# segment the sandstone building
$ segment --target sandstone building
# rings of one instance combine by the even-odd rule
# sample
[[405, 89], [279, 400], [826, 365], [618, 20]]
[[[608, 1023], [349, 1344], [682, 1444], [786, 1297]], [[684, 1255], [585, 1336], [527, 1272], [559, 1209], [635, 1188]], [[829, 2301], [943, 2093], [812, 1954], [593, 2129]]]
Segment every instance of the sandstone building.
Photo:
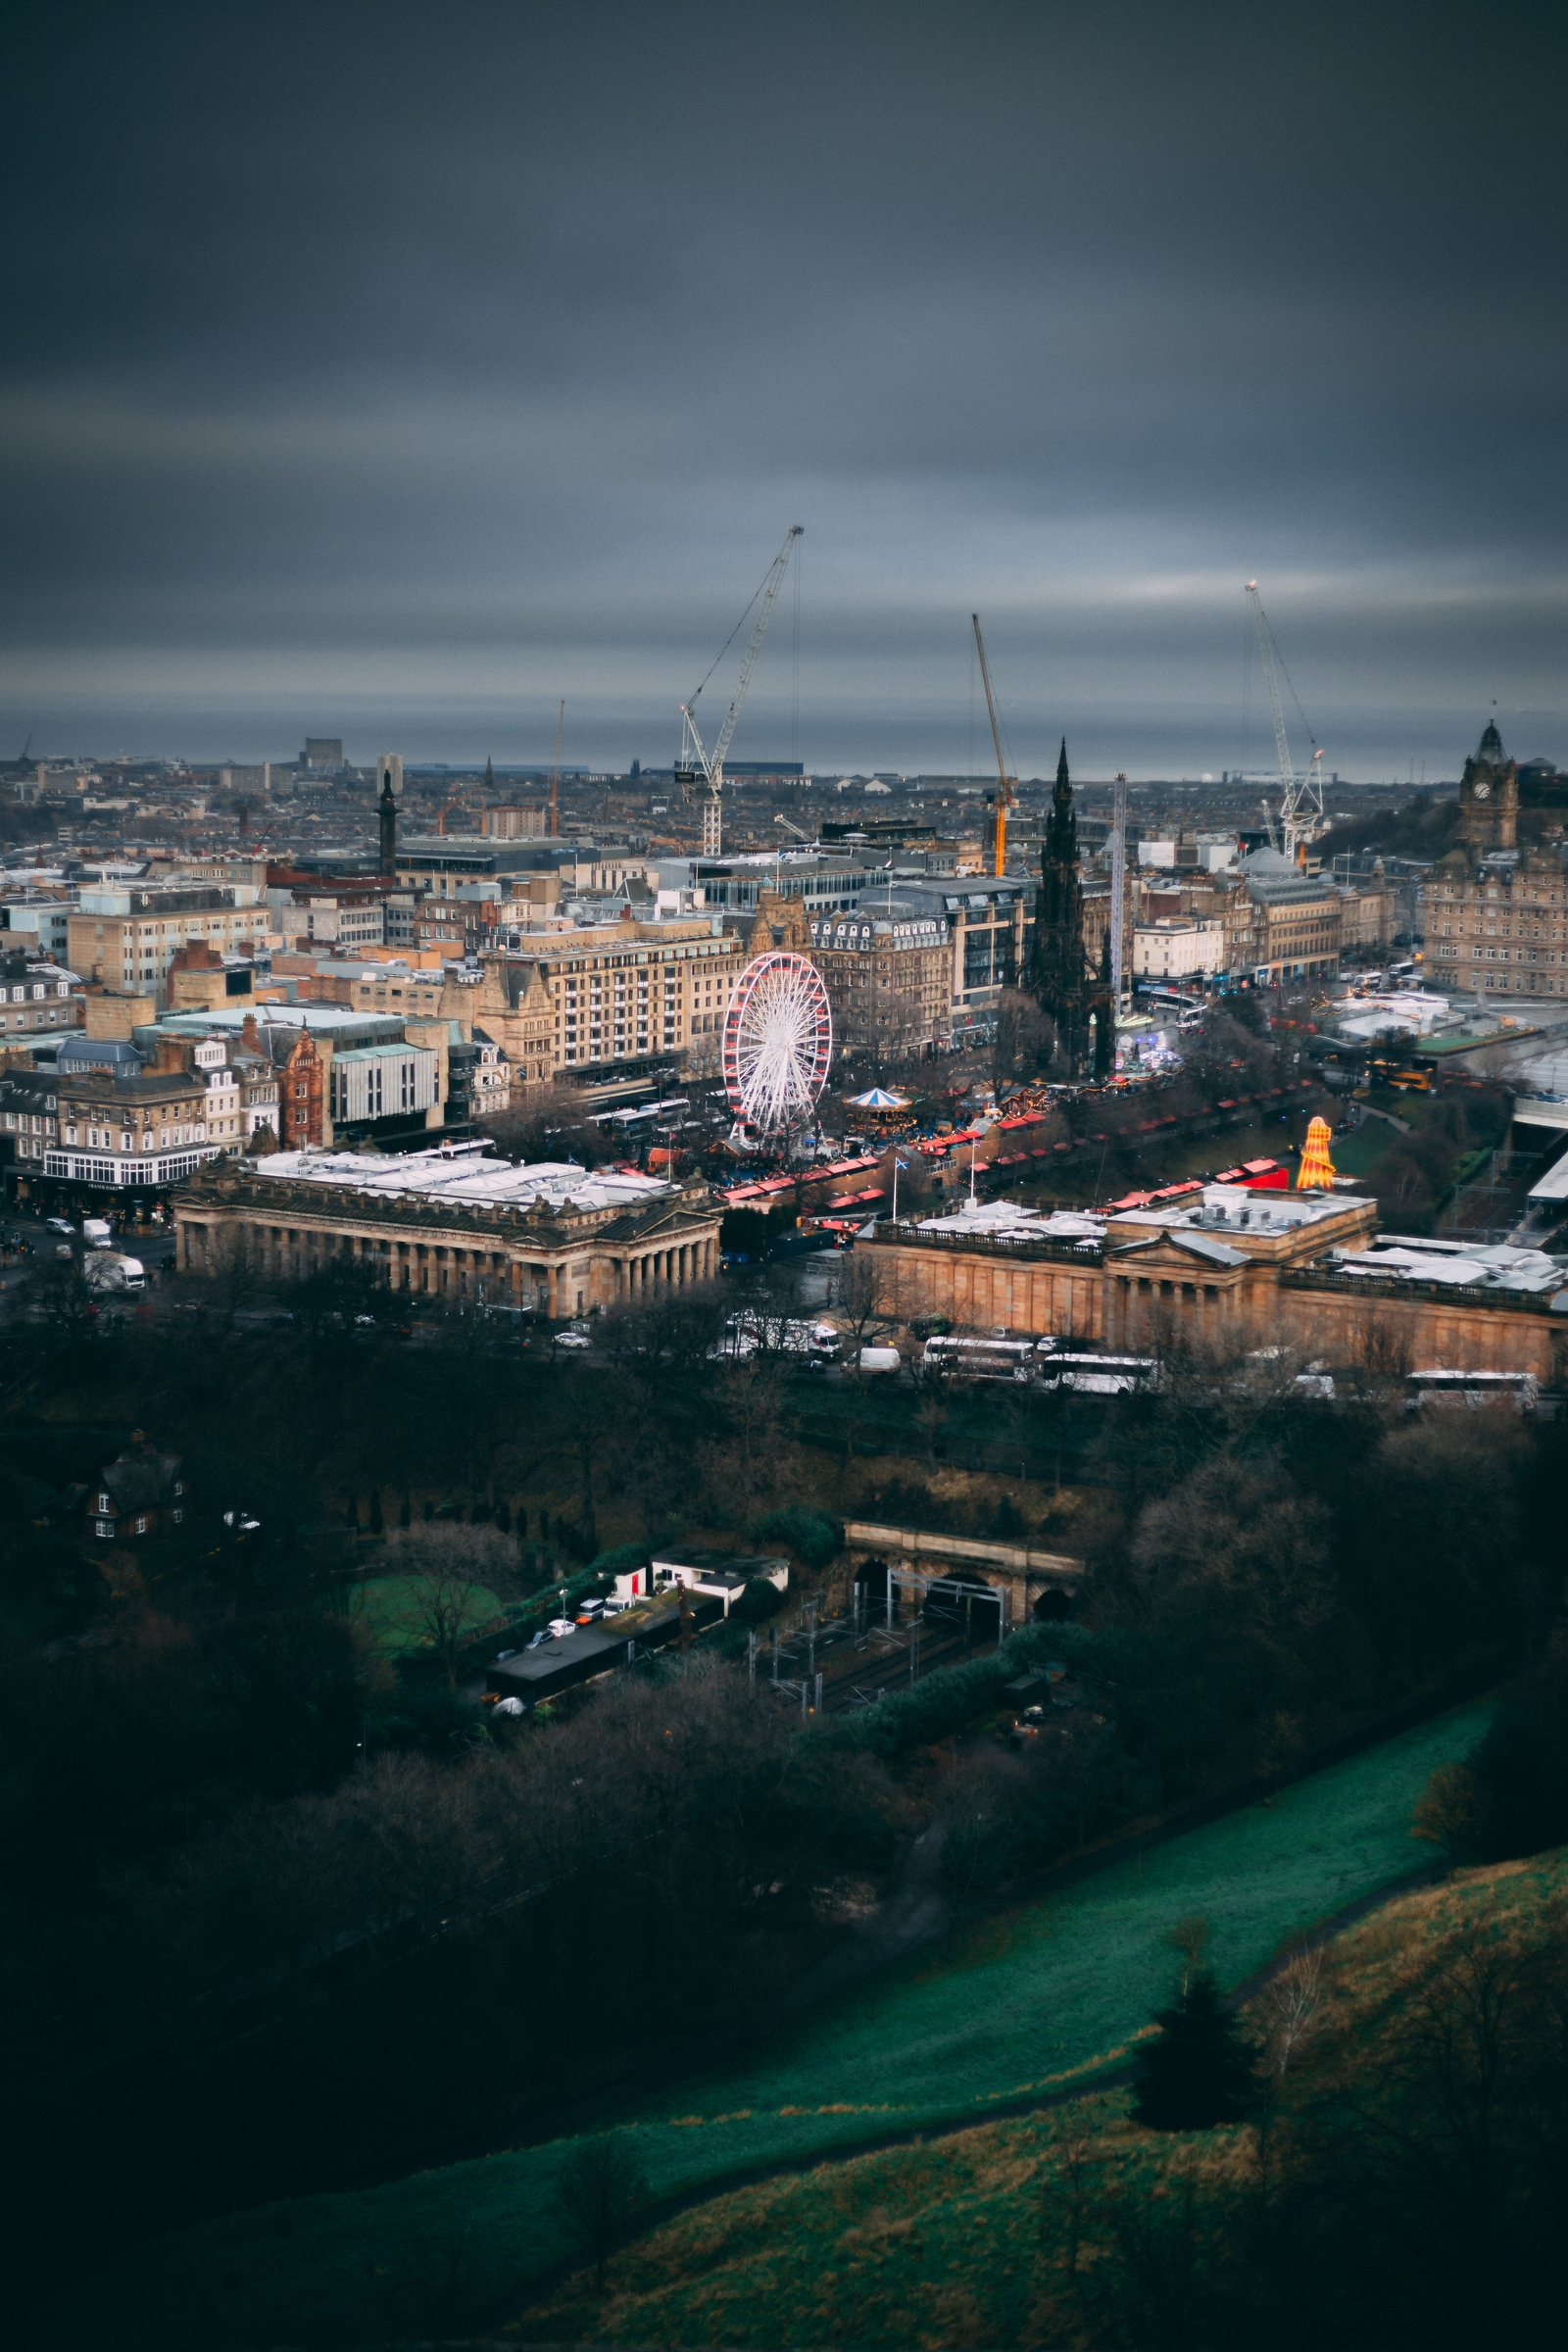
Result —
[[470, 1152], [433, 1151], [392, 1157], [349, 1152], [281, 1152], [244, 1166], [226, 1162], [207, 1168], [182, 1189], [174, 1203], [177, 1266], [190, 1273], [213, 1271], [238, 1247], [271, 1277], [300, 1278], [335, 1263], [361, 1267], [390, 1289], [541, 1311], [551, 1317], [588, 1314], [627, 1299], [716, 1276], [720, 1210], [701, 1181], [678, 1186], [646, 1177], [547, 1163], [517, 1167]]
[[865, 1054], [876, 1058], [914, 1059], [944, 1048], [951, 1040], [951, 957], [945, 922], [935, 914], [898, 911], [890, 915], [875, 912], [867, 900], [857, 913], [811, 918], [806, 952], [822, 975], [833, 1017], [835, 1047], [845, 1057]]
[[1462, 775], [1457, 846], [1440, 860], [1420, 892], [1428, 974], [1439, 991], [1472, 991], [1480, 995], [1549, 998], [1568, 994], [1568, 897], [1561, 858], [1545, 847], [1517, 848], [1518, 775], [1494, 725], [1489, 724]]
[[879, 1228], [865, 1244], [901, 1319], [942, 1313], [959, 1328], [1049, 1334], [1139, 1352], [1190, 1348], [1225, 1355], [1281, 1345], [1343, 1365], [1402, 1362], [1409, 1366], [1522, 1371], [1555, 1382], [1568, 1352], [1568, 1283], [1556, 1262], [1541, 1251], [1379, 1235], [1374, 1201], [1343, 1194], [1267, 1195], [1211, 1183], [1197, 1201], [1131, 1209], [1103, 1218], [1073, 1214], [1046, 1219], [997, 1203], [987, 1210]]

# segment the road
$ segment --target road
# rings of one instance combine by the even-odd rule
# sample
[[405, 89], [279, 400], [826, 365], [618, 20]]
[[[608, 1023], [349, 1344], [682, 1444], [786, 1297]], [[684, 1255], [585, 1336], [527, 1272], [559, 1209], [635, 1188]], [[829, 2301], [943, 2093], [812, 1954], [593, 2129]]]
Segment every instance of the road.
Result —
[[[43, 1266], [53, 1261], [56, 1247], [65, 1243], [66, 1237], [50, 1228], [44, 1214], [21, 1209], [0, 1213], [0, 1235], [21, 1234], [32, 1252], [19, 1264], [0, 1267], [0, 1294], [19, 1287]], [[137, 1257], [157, 1280], [172, 1266], [174, 1243], [172, 1232], [142, 1239], [122, 1239], [117, 1233], [112, 1247]], [[80, 1247], [81, 1213], [94, 1214], [92, 1206], [84, 1212], [78, 1209], [72, 1219], [76, 1247]]]

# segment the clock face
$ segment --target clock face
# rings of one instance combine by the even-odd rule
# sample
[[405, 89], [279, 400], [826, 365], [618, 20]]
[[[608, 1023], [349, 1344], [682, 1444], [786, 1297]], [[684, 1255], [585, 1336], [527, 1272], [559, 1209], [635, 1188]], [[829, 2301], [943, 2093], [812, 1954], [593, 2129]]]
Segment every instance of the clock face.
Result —
[[1490, 798], [1491, 786], [1485, 779], [1475, 782], [1474, 789], [1474, 799], [1483, 802]]

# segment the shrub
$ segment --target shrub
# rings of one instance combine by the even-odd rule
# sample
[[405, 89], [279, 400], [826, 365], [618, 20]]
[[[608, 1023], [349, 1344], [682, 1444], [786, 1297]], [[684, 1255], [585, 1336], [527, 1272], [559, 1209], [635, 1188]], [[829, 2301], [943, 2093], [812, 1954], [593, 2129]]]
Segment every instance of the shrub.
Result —
[[588, 1572], [591, 1576], [610, 1578], [649, 1565], [651, 1555], [647, 1545], [633, 1542], [600, 1551], [591, 1562]]
[[730, 1622], [748, 1628], [764, 1622], [784, 1606], [786, 1597], [765, 1578], [751, 1578], [743, 1592], [731, 1604], [729, 1615]]
[[772, 1542], [784, 1544], [814, 1570], [825, 1566], [838, 1551], [840, 1540], [836, 1522], [826, 1513], [796, 1503], [778, 1509], [749, 1530], [752, 1542]]

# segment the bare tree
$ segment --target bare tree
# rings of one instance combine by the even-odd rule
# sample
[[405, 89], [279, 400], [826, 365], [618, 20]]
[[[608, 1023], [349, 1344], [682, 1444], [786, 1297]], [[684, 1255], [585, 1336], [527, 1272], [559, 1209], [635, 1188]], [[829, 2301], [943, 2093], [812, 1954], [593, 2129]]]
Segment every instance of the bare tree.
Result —
[[1182, 1994], [1186, 1995], [1193, 1976], [1202, 1968], [1211, 1936], [1210, 1925], [1206, 1919], [1199, 1915], [1186, 1915], [1167, 1934], [1166, 1942], [1183, 1958]]
[[[1069, 2112], [1068, 2122], [1054, 2145], [1066, 2193], [1065, 2271], [1069, 2283], [1076, 2279], [1087, 2198], [1087, 2166], [1092, 2137], [1078, 2116]], [[1044, 2237], [1050, 2198], [1042, 2205], [1041, 2233]]]
[[1295, 2053], [1308, 2032], [1317, 2013], [1322, 1995], [1322, 1954], [1319, 1946], [1298, 1953], [1265, 1985], [1259, 2004], [1265, 2032], [1266, 2062], [1269, 2073], [1284, 2078]]
[[514, 1565], [514, 1545], [497, 1529], [441, 1522], [395, 1532], [387, 1539], [386, 1555], [390, 1571], [412, 1579], [414, 1617], [441, 1662], [449, 1690], [455, 1688], [458, 1658], [466, 1639], [489, 1614], [487, 1581], [509, 1579]]
[[221, 1309], [224, 1329], [232, 1329], [238, 1314], [253, 1303], [264, 1288], [260, 1258], [251, 1228], [241, 1223], [220, 1231], [212, 1242], [206, 1267]]
[[850, 1348], [851, 1363], [858, 1366], [860, 1349], [891, 1333], [902, 1320], [900, 1286], [894, 1265], [874, 1250], [853, 1251], [839, 1269], [835, 1297], [836, 1318]]
[[1055, 1027], [1034, 998], [1018, 988], [1004, 989], [998, 1003], [991, 1059], [991, 1080], [999, 1090], [1021, 1072], [1026, 1074], [1048, 1067], [1055, 1047]]
[[579, 2142], [564, 2157], [551, 2192], [551, 2206], [566, 2233], [594, 2262], [596, 2293], [604, 2294], [607, 2260], [647, 2198], [648, 2186], [640, 2157], [629, 2133], [621, 2130]]

